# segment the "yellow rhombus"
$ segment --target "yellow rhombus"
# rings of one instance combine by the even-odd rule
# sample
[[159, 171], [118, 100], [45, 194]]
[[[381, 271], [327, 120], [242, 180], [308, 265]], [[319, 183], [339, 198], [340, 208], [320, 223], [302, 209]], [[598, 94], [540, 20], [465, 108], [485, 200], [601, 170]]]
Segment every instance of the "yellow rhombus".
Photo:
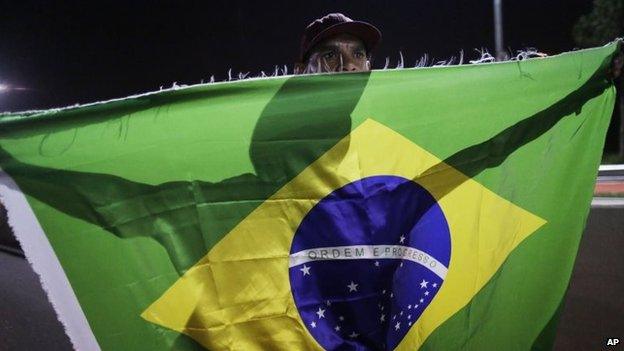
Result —
[[292, 240], [301, 220], [318, 202], [336, 189], [366, 177], [381, 175], [392, 175], [410, 179], [425, 188], [438, 202], [447, 220], [451, 236], [451, 256], [447, 274], [441, 289], [396, 349], [417, 350], [432, 332], [447, 319], [466, 305], [489, 280], [516, 246], [547, 222], [505, 200], [384, 125], [368, 118], [351, 133], [274, 194], [244, 219], [142, 314], [145, 320], [188, 335], [210, 350], [317, 350], [322, 349], [303, 324], [291, 293], [289, 278], [289, 257]]

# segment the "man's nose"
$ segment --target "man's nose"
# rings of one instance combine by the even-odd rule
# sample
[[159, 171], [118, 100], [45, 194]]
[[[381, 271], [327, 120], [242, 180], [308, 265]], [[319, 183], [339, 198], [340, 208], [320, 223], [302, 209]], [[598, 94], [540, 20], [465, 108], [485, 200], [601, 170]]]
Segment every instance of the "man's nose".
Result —
[[358, 68], [354, 61], [350, 58], [348, 56], [342, 55], [341, 56], [341, 63], [342, 61], [341, 68], [340, 66], [341, 71], [356, 71]]
[[347, 62], [343, 65], [342, 70], [343, 71], [357, 71], [358, 69], [357, 65], [356, 65], [352, 62]]

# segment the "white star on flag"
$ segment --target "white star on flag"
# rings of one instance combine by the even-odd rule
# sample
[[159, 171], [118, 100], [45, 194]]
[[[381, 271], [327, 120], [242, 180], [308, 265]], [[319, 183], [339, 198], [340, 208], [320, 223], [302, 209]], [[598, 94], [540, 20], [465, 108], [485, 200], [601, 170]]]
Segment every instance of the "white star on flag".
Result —
[[420, 287], [423, 288], [427, 288], [427, 285], [429, 282], [423, 279], [424, 280], [420, 283]]
[[400, 243], [404, 243], [405, 239], [405, 236], [401, 235], [400, 239]]
[[326, 303], [327, 306], [331, 306], [331, 301], [327, 300]]
[[374, 265], [377, 267], [381, 266], [380, 265], [379, 261], [375, 261]]
[[339, 319], [340, 321], [344, 321], [344, 317], [342, 316], [340, 316]]
[[325, 318], [324, 313], [325, 313], [325, 309], [323, 309], [319, 307], [318, 311], [315, 313], [318, 315], [319, 319], [324, 318]]
[[412, 308], [412, 307], [411, 303], [410, 305], [407, 306], [409, 310], [410, 309]]
[[425, 302], [423, 301], [425, 300], [421, 298], [419, 301], [421, 303]]
[[312, 328], [316, 328], [316, 324], [314, 321], [310, 323], [310, 324]]
[[410, 319], [411, 319], [411, 313], [410, 316], [409, 314], [407, 318]]
[[438, 284], [437, 283], [433, 283], [432, 286], [434, 288], [436, 288]]
[[341, 327], [340, 329], [340, 326], [337, 325], [334, 329], [337, 331], [340, 331]]
[[400, 322], [397, 322], [395, 326], [395, 330], [398, 330], [400, 327]]
[[355, 292], [357, 291], [357, 287], [359, 284], [354, 283], [356, 282], [350, 281], [352, 282], [348, 285], [346, 286], [349, 288], [349, 292]]
[[352, 332], [349, 336], [349, 337], [354, 338], [355, 338], [360, 335], [354, 331], [355, 332]]
[[426, 290], [424, 293], [425, 296], [428, 296], [429, 294], [428, 290], [427, 292]]
[[304, 264], [302, 268], [299, 270], [303, 272], [303, 276], [310, 275], [310, 268], [312, 267], [309, 267]]
[[380, 322], [384, 322], [385, 320], [385, 314], [381, 314], [380, 318]]

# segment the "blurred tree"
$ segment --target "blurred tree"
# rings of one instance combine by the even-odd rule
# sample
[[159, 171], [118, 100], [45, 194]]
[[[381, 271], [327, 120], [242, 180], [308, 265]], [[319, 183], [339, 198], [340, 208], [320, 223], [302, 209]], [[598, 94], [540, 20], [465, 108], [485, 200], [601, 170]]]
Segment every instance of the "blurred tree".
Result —
[[[615, 39], [624, 35], [624, 0], [594, 0], [591, 12], [585, 15], [581, 16], [573, 28], [572, 32], [574, 40], [579, 46], [584, 47], [600, 46]], [[618, 108], [615, 110], [620, 113], [614, 113], [614, 117], [619, 114], [619, 141], [618, 146], [619, 162], [624, 162], [624, 79], [620, 76], [615, 83], [618, 88]]]
[[573, 28], [573, 36], [576, 43], [580, 46], [585, 47], [600, 46], [605, 44], [624, 34], [624, 0], [594, 0], [591, 12], [585, 15], [581, 16]]

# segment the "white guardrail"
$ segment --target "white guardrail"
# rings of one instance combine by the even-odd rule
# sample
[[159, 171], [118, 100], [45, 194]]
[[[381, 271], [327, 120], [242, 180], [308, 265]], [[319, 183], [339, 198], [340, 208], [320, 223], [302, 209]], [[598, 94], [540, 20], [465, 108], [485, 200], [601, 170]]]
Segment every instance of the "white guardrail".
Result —
[[599, 170], [599, 171], [603, 172], [614, 171], [624, 171], [624, 164], [611, 164], [607, 165], [600, 165]]
[[[610, 164], [608, 165], [600, 165], [597, 179], [597, 183], [614, 182], [624, 182], [624, 164]], [[594, 197], [592, 201], [592, 208], [624, 208], [624, 197], [616, 197], [606, 196], [602, 197]]]

